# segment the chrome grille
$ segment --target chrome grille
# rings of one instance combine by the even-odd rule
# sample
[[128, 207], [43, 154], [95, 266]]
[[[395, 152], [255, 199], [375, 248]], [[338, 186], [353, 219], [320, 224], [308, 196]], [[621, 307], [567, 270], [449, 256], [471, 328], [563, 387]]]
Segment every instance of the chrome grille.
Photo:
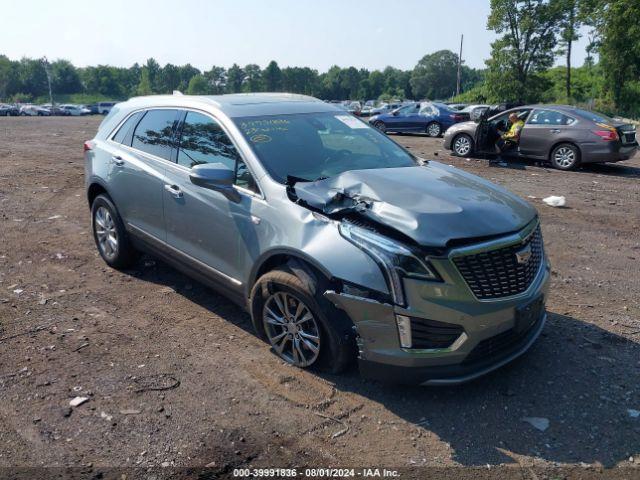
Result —
[[[522, 293], [530, 286], [541, 266], [543, 254], [543, 246], [541, 233], [539, 225], [531, 235], [521, 243], [501, 248], [486, 251], [479, 253], [454, 257], [453, 262], [474, 294], [479, 299], [493, 299], [512, 296]], [[518, 262], [517, 254], [527, 250], [530, 246], [530, 256], [527, 262], [523, 263]]]

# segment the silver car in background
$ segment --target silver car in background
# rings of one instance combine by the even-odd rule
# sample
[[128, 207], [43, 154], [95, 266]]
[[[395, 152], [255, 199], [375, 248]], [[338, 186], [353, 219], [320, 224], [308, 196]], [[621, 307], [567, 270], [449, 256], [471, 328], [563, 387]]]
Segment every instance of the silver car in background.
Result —
[[111, 267], [125, 269], [134, 264], [139, 251], [149, 252], [231, 298], [249, 311], [255, 330], [283, 360], [302, 368], [310, 367], [339, 372], [357, 357], [361, 372], [366, 377], [421, 384], [451, 384], [467, 381], [496, 369], [527, 351], [543, 329], [550, 268], [545, 255], [537, 212], [527, 202], [488, 181], [446, 165], [419, 159], [373, 128], [339, 108], [310, 97], [284, 94], [236, 94], [219, 96], [160, 96], [135, 98], [113, 107], [93, 139], [85, 143], [85, 180], [95, 242], [100, 255]]

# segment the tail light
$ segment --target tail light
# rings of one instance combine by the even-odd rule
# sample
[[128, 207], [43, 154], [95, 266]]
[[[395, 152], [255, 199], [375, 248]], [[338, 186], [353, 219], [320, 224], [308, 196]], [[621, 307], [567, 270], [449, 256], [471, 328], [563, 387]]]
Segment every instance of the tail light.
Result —
[[456, 122], [458, 122], [463, 121], [465, 117], [463, 115], [457, 114], [453, 114], [449, 116]]
[[593, 131], [593, 133], [600, 137], [602, 140], [607, 141], [615, 141], [619, 140], [619, 138], [618, 134], [615, 130], [611, 129], [607, 129], [605, 130], [597, 130]]
[[94, 145], [93, 142], [89, 141], [85, 141], [87, 142], [84, 142], [84, 152], [86, 152], [92, 150]]

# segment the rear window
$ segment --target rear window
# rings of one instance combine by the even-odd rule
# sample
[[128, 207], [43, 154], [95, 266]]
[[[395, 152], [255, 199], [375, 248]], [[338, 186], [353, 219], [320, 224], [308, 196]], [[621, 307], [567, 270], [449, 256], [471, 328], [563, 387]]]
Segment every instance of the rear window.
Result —
[[592, 121], [598, 123], [613, 123], [613, 119], [603, 114], [598, 113], [584, 110], [580, 109], [575, 109], [574, 112], [578, 115], [584, 118]]
[[138, 122], [142, 116], [144, 112], [136, 112], [127, 119], [118, 130], [114, 136], [112, 140], [118, 143], [125, 144], [123, 145], [131, 146], [132, 141], [133, 131]]
[[149, 110], [138, 124], [133, 135], [132, 147], [152, 155], [168, 160], [170, 160], [173, 143], [174, 130], [177, 117], [177, 110], [162, 109], [156, 110]]

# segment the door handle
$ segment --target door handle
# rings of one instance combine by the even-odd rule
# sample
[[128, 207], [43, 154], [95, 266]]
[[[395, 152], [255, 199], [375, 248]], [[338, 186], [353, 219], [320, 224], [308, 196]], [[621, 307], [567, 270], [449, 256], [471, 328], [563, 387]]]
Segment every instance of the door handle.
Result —
[[123, 166], [125, 163], [124, 159], [120, 156], [119, 155], [115, 155], [111, 157], [112, 162], [116, 165], [119, 166]]
[[556, 134], [560, 133], [560, 130], [558, 129], [551, 129], [550, 132]]
[[164, 189], [168, 192], [175, 198], [181, 198], [183, 197], [183, 193], [180, 188], [176, 185], [168, 185], [164, 184]]

